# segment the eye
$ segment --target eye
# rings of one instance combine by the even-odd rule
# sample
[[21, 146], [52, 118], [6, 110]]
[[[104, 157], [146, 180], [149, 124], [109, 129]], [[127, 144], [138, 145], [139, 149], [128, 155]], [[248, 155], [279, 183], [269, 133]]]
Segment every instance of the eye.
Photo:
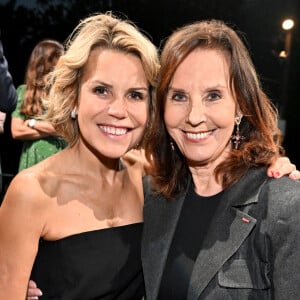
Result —
[[183, 102], [187, 100], [187, 98], [186, 94], [185, 94], [181, 92], [174, 92], [173, 94], [172, 92], [171, 99], [172, 100], [178, 102]]
[[138, 100], [143, 100], [148, 96], [144, 94], [144, 93], [136, 91], [131, 91], [129, 94], [129, 98], [135, 100], [140, 101]]
[[207, 96], [207, 99], [211, 101], [215, 101], [220, 99], [221, 97], [221, 93], [217, 91], [210, 91]]
[[94, 88], [94, 93], [101, 95], [104, 95], [108, 93], [108, 88], [104, 86], [98, 86]]

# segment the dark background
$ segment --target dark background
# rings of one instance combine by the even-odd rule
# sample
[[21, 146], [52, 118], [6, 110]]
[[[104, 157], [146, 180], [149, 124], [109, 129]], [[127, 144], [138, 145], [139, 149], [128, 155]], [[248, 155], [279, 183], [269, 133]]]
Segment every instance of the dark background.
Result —
[[[300, 9], [299, 0], [159, 0], [99, 0], [95, 1], [87, 0], [38, 0], [34, 1], [0, 0], [0, 20], [1, 38], [3, 42], [5, 54], [9, 62], [11, 72], [16, 86], [23, 83], [24, 74], [28, 58], [33, 48], [38, 41], [45, 38], [53, 38], [63, 42], [80, 20], [92, 13], [112, 10], [115, 14], [126, 16], [133, 21], [142, 29], [148, 33], [158, 48], [161, 43], [173, 30], [182, 25], [193, 21], [208, 18], [221, 18], [243, 33], [249, 50], [266, 92], [280, 110], [284, 107], [285, 113], [284, 117], [287, 121], [285, 133], [284, 144], [287, 154], [293, 163], [300, 169], [300, 142], [297, 137], [299, 126], [300, 98], [299, 94], [300, 80], [300, 52], [299, 25]], [[10, 118], [8, 115], [5, 127], [5, 134], [0, 137], [0, 154], [2, 158], [2, 172], [16, 174], [22, 142], [11, 139], [10, 130]], [[293, 18], [296, 23], [292, 33], [292, 47], [289, 59], [279, 59], [278, 54], [284, 47], [285, 33], [281, 27], [282, 20], [288, 17]], [[284, 79], [288, 80], [285, 88], [283, 83]]]

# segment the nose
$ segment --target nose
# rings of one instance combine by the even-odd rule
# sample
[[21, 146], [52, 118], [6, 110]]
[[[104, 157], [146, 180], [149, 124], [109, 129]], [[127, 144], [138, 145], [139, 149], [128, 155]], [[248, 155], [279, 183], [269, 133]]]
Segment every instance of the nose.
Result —
[[199, 124], [205, 120], [205, 108], [202, 102], [203, 101], [198, 100], [196, 101], [191, 101], [189, 106], [187, 115], [187, 119], [186, 121], [193, 126], [195, 126]]
[[126, 101], [123, 97], [119, 96], [116, 97], [110, 101], [108, 108], [108, 113], [109, 115], [119, 119], [122, 119], [126, 117], [127, 115], [127, 106]]

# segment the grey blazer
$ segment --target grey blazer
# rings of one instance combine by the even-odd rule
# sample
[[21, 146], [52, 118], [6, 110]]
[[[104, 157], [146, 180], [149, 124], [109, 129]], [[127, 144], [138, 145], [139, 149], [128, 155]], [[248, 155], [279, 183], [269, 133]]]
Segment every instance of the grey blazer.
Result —
[[[258, 169], [250, 171], [237, 183], [225, 191], [224, 195], [215, 215], [194, 266], [189, 285], [187, 299], [225, 300], [229, 299], [244, 300], [262, 300], [266, 299], [295, 300], [300, 299], [300, 183], [287, 178], [273, 179], [267, 177], [265, 169]], [[157, 300], [161, 280], [169, 249], [188, 187], [185, 192], [172, 201], [168, 201], [162, 196], [146, 191], [144, 211], [144, 231], [142, 245], [142, 260], [147, 300]]]

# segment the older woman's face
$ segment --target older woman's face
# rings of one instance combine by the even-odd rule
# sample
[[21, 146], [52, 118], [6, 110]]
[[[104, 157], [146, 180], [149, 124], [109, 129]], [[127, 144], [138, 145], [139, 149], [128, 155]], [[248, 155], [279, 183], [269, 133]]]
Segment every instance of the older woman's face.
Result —
[[134, 147], [141, 140], [148, 118], [149, 97], [148, 88], [148, 82], [140, 59], [133, 55], [110, 50], [94, 49], [91, 53], [84, 71], [81, 86], [79, 97], [78, 119], [81, 135], [87, 145], [102, 155], [109, 158], [117, 158], [123, 156], [126, 152]]
[[183, 154], [187, 159], [190, 165], [206, 165], [211, 163], [216, 164], [223, 160], [230, 146], [229, 142], [234, 128], [234, 120], [236, 108], [235, 102], [229, 86], [229, 68], [227, 59], [223, 52], [210, 49], [196, 49], [188, 55], [186, 59], [180, 64], [176, 71], [170, 84], [166, 100], [164, 117], [166, 126], [169, 133]]

